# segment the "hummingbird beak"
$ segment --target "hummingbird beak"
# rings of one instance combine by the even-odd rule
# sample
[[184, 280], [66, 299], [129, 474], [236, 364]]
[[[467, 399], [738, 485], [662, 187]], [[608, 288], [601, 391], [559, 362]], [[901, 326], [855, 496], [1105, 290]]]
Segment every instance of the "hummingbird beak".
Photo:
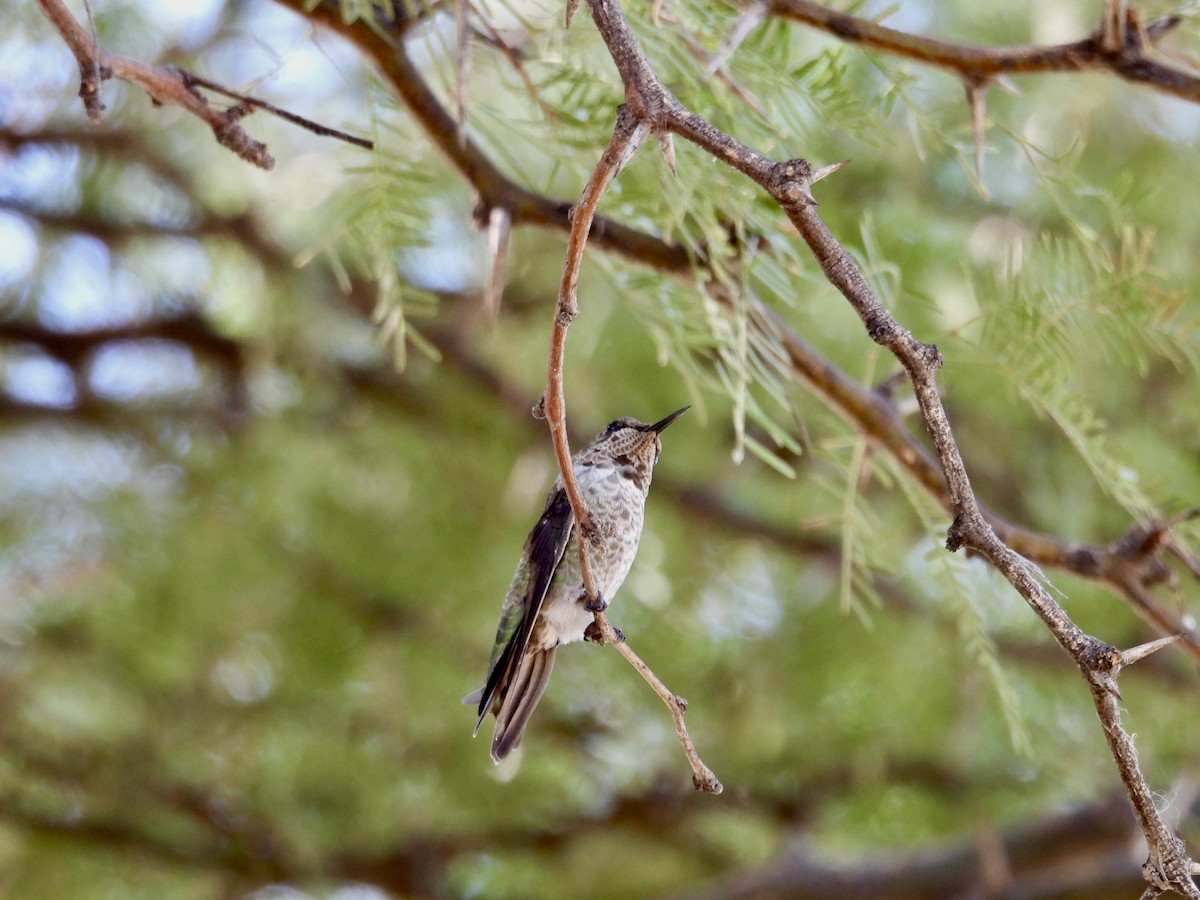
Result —
[[669, 415], [656, 423], [646, 426], [645, 431], [660, 434], [676, 419], [690, 408], [690, 406], [686, 406]]

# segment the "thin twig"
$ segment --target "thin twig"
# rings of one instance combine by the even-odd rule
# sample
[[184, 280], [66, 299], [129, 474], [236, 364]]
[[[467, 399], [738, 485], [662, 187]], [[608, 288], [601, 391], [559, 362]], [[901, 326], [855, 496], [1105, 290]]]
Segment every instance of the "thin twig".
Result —
[[567, 329], [578, 314], [577, 290], [584, 250], [599, 201], [604, 191], [648, 133], [649, 127], [636, 123], [632, 114], [623, 106], [619, 112], [613, 134], [578, 202], [572, 209], [565, 264], [555, 311], [548, 370], [548, 385], [544, 400], [544, 410], [566, 491], [576, 518], [577, 526], [585, 540], [579, 541], [583, 579], [589, 598], [597, 598], [585, 550], [587, 544], [603, 543], [604, 536], [600, 534], [583, 500], [574, 476], [567, 432], [563, 375]]
[[[738, 81], [731, 74], [726, 66], [721, 66], [714, 73], [716, 78], [725, 83], [730, 90], [757, 115], [766, 122], [770, 118], [756, 98]], [[698, 60], [707, 64], [712, 58], [691, 32], [685, 28], [677, 27], [676, 33], [690, 54]]]
[[321, 124], [281, 108], [261, 99], [230, 89], [216, 82], [190, 72], [175, 68], [189, 85], [198, 86], [238, 101], [247, 106], [261, 109], [320, 136], [331, 137], [368, 150], [374, 150], [374, 142]]
[[[619, 107], [613, 134], [577, 204], [572, 208], [565, 263], [553, 323], [547, 389], [542, 407], [550, 430], [563, 483], [574, 513], [579, 531], [578, 549], [582, 581], [588, 597], [593, 601], [598, 599], [589, 560], [588, 546], [602, 543], [607, 536], [600, 534], [583, 500], [574, 475], [567, 432], [563, 371], [567, 330], [579, 311], [577, 291], [584, 250], [600, 198], [607, 187], [620, 172], [649, 133], [649, 125], [641, 120], [626, 106]], [[669, 708], [680, 741], [693, 772], [693, 783], [698, 790], [719, 794], [723, 789], [721, 783], [699, 757], [682, 717], [687, 703], [672, 693], [612, 628], [603, 612], [595, 612], [595, 619], [604, 643], [612, 644], [642, 676]]]
[[[272, 169], [274, 161], [265, 144], [251, 138], [239, 123], [251, 108], [260, 107], [310, 129], [316, 124], [229, 90], [173, 67], [155, 67], [98, 47], [61, 0], [37, 0], [43, 12], [77, 59], [81, 73], [80, 95], [90, 120], [99, 123], [104, 107], [100, 100], [99, 83], [106, 78], [117, 78], [139, 86], [158, 104], [179, 106], [211, 126], [218, 142], [230, 149], [243, 159], [261, 168]], [[214, 109], [194, 87], [198, 84], [237, 98], [240, 102], [224, 112]], [[317, 132], [364, 146], [372, 145], [323, 126], [316, 126]]]
[[595, 613], [595, 620], [606, 644], [611, 643], [645, 680], [669, 709], [679, 738], [693, 772], [693, 782], [696, 789], [704, 792], [718, 794], [722, 793], [724, 787], [712, 771], [701, 759], [687, 731], [684, 719], [687, 703], [685, 699], [671, 692], [649, 667], [629, 646], [627, 641], [610, 625], [604, 613]]

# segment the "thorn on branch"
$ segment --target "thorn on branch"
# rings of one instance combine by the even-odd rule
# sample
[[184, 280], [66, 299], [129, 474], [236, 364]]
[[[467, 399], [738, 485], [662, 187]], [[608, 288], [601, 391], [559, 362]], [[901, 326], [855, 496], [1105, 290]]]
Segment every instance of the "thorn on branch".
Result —
[[1171, 14], [1152, 21], [1145, 26], [1145, 33], [1150, 43], [1155, 44], [1176, 29], [1183, 21], [1183, 17]]
[[852, 160], [844, 160], [839, 162], [827, 165], [813, 172], [809, 180], [810, 184], [814, 184], [833, 174], [849, 164]]
[[[624, 170], [651, 129], [650, 121], [642, 119], [634, 125], [628, 140], [617, 159], [612, 178], [617, 178]], [[672, 143], [670, 150], [669, 163], [673, 162], [674, 151]], [[623, 115], [619, 114], [618, 121], [618, 128], [620, 128]], [[626, 110], [627, 106], [623, 105], [621, 109]], [[664, 150], [664, 156], [668, 152]], [[669, 133], [666, 138], [670, 139]]]
[[971, 114], [975, 165], [978, 188], [983, 198], [987, 199], [988, 195], [984, 182], [984, 135], [986, 120], [986, 94], [988, 81], [980, 79], [967, 80], [966, 90], [968, 103]]
[[673, 177], [676, 175], [676, 157], [673, 136], [670, 132], [660, 133], [657, 138], [661, 152]]
[[770, 188], [778, 203], [785, 207], [816, 207], [818, 204], [811, 191], [812, 175], [811, 167], [806, 160], [798, 158], [775, 164], [773, 183]]
[[1120, 663], [1121, 667], [1129, 666], [1166, 647], [1174, 643], [1181, 638], [1182, 634], [1175, 634], [1139, 645], [1124, 651], [1120, 655]]
[[512, 219], [511, 213], [504, 207], [496, 206], [491, 209], [488, 215], [487, 237], [488, 251], [488, 270], [484, 285], [483, 306], [489, 322], [494, 325], [497, 318], [506, 284], [507, 261]]
[[782, 190], [782, 194], [785, 200], [791, 204], [812, 207], [817, 207], [819, 204], [812, 193], [810, 185], [806, 182], [796, 181], [785, 184]]
[[808, 162], [802, 159], [795, 159], [775, 165], [775, 184], [771, 189], [776, 199], [785, 209], [789, 206], [817, 207], [819, 204], [812, 192], [811, 186], [849, 164], [849, 159], [825, 166], [813, 172]]
[[998, 88], [1011, 96], [1018, 97], [1023, 96], [1021, 89], [1012, 81], [1008, 78], [1000, 76], [993, 79], [993, 83]]
[[1092, 675], [1093, 682], [1106, 692], [1110, 694], [1119, 701], [1123, 702], [1123, 698], [1117, 686], [1116, 680], [1112, 675], [1105, 673], [1097, 673]]
[[1125, 45], [1127, 12], [1127, 0], [1105, 0], [1101, 29], [1101, 47], [1106, 53], [1117, 54]]

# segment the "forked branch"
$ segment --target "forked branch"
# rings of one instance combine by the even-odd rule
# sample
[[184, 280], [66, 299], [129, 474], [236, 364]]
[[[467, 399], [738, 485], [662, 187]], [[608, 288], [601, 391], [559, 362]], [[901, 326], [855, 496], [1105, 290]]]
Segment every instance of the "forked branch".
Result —
[[953, 520], [947, 533], [947, 550], [970, 549], [985, 557], [1018, 591], [1076, 663], [1089, 686], [1103, 730], [1150, 851], [1144, 871], [1153, 889], [1171, 889], [1195, 900], [1200, 900], [1200, 892], [1192, 876], [1198, 868], [1159, 815], [1133, 750], [1132, 740], [1121, 724], [1116, 678], [1122, 666], [1145, 654], [1141, 648], [1125, 654], [1083, 632], [1050, 595], [1040, 572], [997, 538], [974, 493], [937, 388], [936, 375], [943, 361], [936, 347], [919, 341], [893, 317], [869, 286], [858, 267], [818, 215], [811, 188], [816, 178], [807, 161], [799, 158], [777, 162], [759, 154], [685, 108], [661, 83], [633, 34], [616, 0], [588, 0], [589, 8], [626, 88], [627, 107], [655, 132], [672, 131], [751, 179], [770, 195], [804, 239], [828, 280], [841, 292], [862, 321], [870, 338], [891, 352], [909, 376], [947, 486]]
[[[101, 85], [104, 80], [117, 78], [139, 86], [147, 92], [156, 104], [179, 106], [208, 124], [212, 129], [218, 142], [248, 162], [267, 170], [273, 168], [274, 160], [265, 144], [254, 139], [241, 127], [240, 120], [260, 108], [323, 136], [333, 137], [372, 150], [373, 143], [314, 122], [175, 67], [156, 67], [106, 50], [99, 46], [92, 34], [77, 21], [61, 0], [38, 0], [44, 14], [58, 31], [78, 62], [81, 76], [80, 96], [90, 121], [99, 124], [105, 107], [101, 98]], [[236, 104], [222, 111], [215, 109], [199, 91], [199, 86], [238, 100]]]

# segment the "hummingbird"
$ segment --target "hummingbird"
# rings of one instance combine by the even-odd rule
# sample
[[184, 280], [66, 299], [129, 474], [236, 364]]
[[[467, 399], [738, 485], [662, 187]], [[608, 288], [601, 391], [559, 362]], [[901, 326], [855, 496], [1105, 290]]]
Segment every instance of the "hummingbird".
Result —
[[518, 566], [504, 599], [485, 686], [464, 698], [464, 705], [479, 704], [475, 735], [490, 711], [496, 718], [490, 756], [497, 765], [520, 743], [530, 717], [546, 688], [558, 646], [598, 636], [593, 613], [605, 610], [631, 569], [643, 528], [645, 503], [654, 467], [661, 453], [660, 433], [691, 407], [684, 407], [651, 425], [628, 417], [615, 420], [572, 458], [572, 467], [585, 505], [605, 540], [601, 547], [589, 547], [589, 562], [598, 596], [592, 602], [582, 583], [578, 545], [580, 533], [560, 475], [550, 492], [543, 513], [526, 540]]

